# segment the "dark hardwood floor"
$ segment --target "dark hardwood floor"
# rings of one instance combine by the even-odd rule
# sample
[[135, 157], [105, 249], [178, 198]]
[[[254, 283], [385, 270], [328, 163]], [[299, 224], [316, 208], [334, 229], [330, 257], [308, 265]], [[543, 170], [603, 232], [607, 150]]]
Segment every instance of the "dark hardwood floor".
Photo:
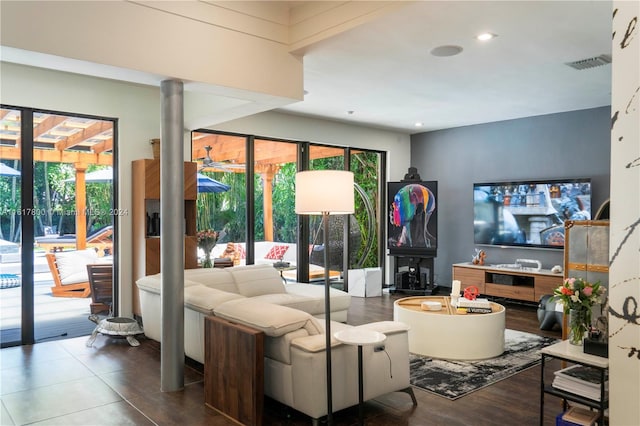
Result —
[[[8, 348], [0, 350], [1, 394], [2, 403], [0, 418], [2, 425], [34, 424], [41, 425], [230, 425], [234, 423], [204, 405], [202, 366], [188, 361], [185, 371], [185, 388], [181, 392], [160, 392], [160, 348], [156, 342], [142, 338], [140, 347], [130, 347], [125, 340], [99, 335], [93, 348], [85, 347], [86, 337], [42, 343], [30, 346]], [[538, 366], [453, 401], [414, 388], [419, 406], [413, 407], [407, 393], [393, 393], [365, 403], [366, 425], [539, 425], [540, 370]], [[354, 325], [393, 318], [393, 300], [403, 296], [385, 294], [376, 298], [353, 298], [347, 322]], [[539, 330], [535, 307], [503, 302], [507, 307], [507, 328], [560, 338], [560, 331], [544, 332]], [[267, 398], [265, 402], [265, 425], [309, 425], [309, 418]], [[544, 425], [555, 425], [555, 417], [561, 410], [561, 400], [547, 395], [545, 401]], [[357, 425], [358, 409], [354, 407], [334, 414], [335, 425]], [[546, 370], [546, 380], [552, 380], [553, 370], [560, 368], [560, 364], [553, 361]]]

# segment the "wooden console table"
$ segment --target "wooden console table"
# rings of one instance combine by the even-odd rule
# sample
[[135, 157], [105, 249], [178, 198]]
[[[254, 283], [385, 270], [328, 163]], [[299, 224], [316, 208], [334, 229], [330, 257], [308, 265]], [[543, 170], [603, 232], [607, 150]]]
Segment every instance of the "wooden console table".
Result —
[[233, 323], [220, 318], [210, 316], [205, 319], [205, 342], [204, 387], [205, 404], [219, 412], [244, 425], [262, 426], [262, 422], [264, 399], [264, 333], [246, 326]]

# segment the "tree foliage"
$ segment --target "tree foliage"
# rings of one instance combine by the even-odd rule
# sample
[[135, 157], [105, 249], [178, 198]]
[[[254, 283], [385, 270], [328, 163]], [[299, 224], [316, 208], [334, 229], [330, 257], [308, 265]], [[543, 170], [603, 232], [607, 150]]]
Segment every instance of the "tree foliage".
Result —
[[[75, 233], [76, 215], [75, 184], [66, 180], [75, 178], [75, 170], [73, 164], [44, 162], [36, 162], [34, 166], [33, 193], [33, 210], [25, 211], [21, 209], [21, 190], [20, 186], [22, 177], [0, 177], [0, 238], [14, 242], [19, 242], [21, 221], [24, 215], [33, 215], [35, 236], [45, 235], [45, 231], [62, 234], [69, 233]], [[86, 186], [86, 205], [87, 227], [88, 233], [113, 223], [112, 208], [113, 204], [112, 183], [94, 183], [88, 182]], [[11, 163], [5, 160], [5, 164], [18, 169], [18, 164], [17, 160]], [[101, 166], [89, 166], [87, 172], [98, 170]]]
[[[232, 187], [228, 192], [199, 194], [197, 204], [197, 230], [212, 229], [225, 232], [225, 237], [221, 238], [221, 242], [232, 241], [245, 241], [246, 209], [246, 183], [244, 173], [203, 173]], [[295, 175], [297, 171], [296, 163], [286, 163], [280, 165], [273, 179], [272, 198], [274, 240], [280, 242], [295, 243], [297, 239], [297, 216], [295, 212]], [[374, 208], [373, 215], [375, 216], [380, 202], [378, 193], [379, 181], [379, 154], [374, 152], [359, 152], [352, 156], [351, 168], [354, 173], [355, 182], [364, 190], [369, 203]], [[355, 217], [358, 225], [362, 243], [356, 249], [355, 259], [363, 258], [367, 242], [371, 241], [370, 248], [360, 267], [371, 267], [378, 266], [378, 238], [377, 231], [380, 218], [373, 216], [373, 230], [366, 227], [371, 213], [365, 207], [365, 201], [356, 193], [355, 200]], [[264, 225], [264, 186], [263, 177], [256, 172], [254, 183], [254, 200], [255, 206], [254, 231], [256, 241], [265, 240]], [[344, 166], [344, 158], [340, 156], [312, 160], [310, 169], [321, 170], [329, 169], [342, 170]], [[320, 221], [312, 222], [312, 230], [317, 231]]]

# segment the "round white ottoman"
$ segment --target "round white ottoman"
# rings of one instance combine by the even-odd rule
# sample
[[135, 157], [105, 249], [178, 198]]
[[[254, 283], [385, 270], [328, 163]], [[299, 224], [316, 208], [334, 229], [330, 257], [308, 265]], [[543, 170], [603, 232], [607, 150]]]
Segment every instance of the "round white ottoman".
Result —
[[[439, 296], [418, 296], [399, 299], [394, 302], [394, 320], [402, 322], [410, 326], [408, 336], [410, 352], [437, 358], [455, 360], [474, 360], [492, 358], [500, 355], [504, 352], [505, 310], [504, 306], [491, 302], [492, 308], [492, 313], [480, 314], [460, 314], [451, 306], [449, 297]], [[443, 307], [440, 311], [424, 310], [421, 306], [422, 301], [437, 301], [442, 303]]]

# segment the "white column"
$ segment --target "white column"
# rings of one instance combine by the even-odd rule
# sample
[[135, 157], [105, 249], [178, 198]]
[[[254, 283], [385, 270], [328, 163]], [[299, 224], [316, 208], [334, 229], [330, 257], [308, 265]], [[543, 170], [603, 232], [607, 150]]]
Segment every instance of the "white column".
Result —
[[640, 1], [613, 1], [612, 85], [611, 178], [610, 245], [609, 306], [610, 425], [640, 425], [640, 406], [632, 401], [640, 401], [640, 320], [637, 308], [640, 303], [640, 21]]

